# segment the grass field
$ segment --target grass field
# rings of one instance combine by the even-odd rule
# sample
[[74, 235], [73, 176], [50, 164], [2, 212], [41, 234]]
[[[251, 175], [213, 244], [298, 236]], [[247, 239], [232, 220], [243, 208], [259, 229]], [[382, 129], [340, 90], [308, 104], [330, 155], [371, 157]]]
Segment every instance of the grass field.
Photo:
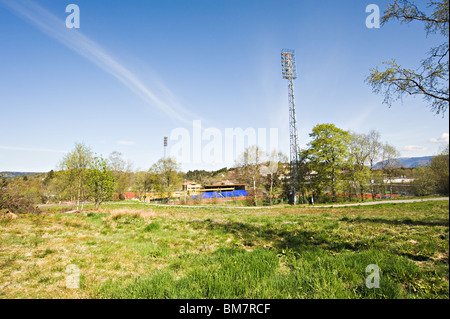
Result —
[[[185, 207], [151, 207], [140, 204], [106, 204], [99, 210], [73, 214], [59, 212], [59, 208], [47, 207], [41, 215], [23, 215], [14, 220], [0, 219], [0, 298], [284, 298], [449, 298], [449, 201], [444, 201], [333, 208], [279, 208], [252, 210], [220, 207], [193, 208]], [[380, 288], [366, 288], [366, 266], [376, 264], [380, 270]], [[69, 264], [79, 270], [79, 288], [67, 288]]]

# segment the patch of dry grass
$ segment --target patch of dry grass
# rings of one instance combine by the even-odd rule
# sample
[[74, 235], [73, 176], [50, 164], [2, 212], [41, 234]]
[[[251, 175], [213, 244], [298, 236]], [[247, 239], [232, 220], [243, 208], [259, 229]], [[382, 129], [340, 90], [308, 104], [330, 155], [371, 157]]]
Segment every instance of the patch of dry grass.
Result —
[[112, 210], [110, 209], [101, 208], [96, 212], [101, 213], [105, 213], [109, 214], [108, 218], [113, 219], [117, 219], [124, 216], [139, 217], [141, 217], [145, 219], [150, 219], [155, 217], [158, 215], [152, 210], [148, 210], [150, 209], [144, 210], [135, 209], [121, 208]]

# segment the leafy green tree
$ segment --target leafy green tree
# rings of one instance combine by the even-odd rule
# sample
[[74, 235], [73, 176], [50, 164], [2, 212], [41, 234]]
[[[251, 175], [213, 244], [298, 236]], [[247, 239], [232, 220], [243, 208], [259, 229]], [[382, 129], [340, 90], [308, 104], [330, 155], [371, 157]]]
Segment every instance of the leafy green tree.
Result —
[[152, 190], [153, 182], [152, 184], [151, 174], [148, 172], [143, 171], [139, 171], [134, 174], [133, 190], [137, 195], [139, 199], [146, 195], [144, 194]]
[[429, 195], [435, 192], [436, 186], [435, 180], [433, 177], [432, 172], [429, 165], [425, 165], [414, 168], [413, 173], [413, 180], [410, 185], [411, 191], [414, 195], [420, 196], [424, 196]]
[[67, 179], [68, 175], [66, 171], [62, 170], [53, 173], [53, 177], [47, 180], [47, 183], [44, 192], [45, 196], [50, 199], [56, 200], [60, 202], [66, 199], [71, 199], [71, 189], [69, 181]]
[[174, 158], [161, 158], [150, 168], [149, 172], [150, 176], [150, 180], [156, 192], [160, 194], [161, 198], [167, 198], [167, 200], [171, 197], [173, 192], [181, 187], [182, 183], [182, 179], [178, 173], [179, 171], [179, 166]]
[[[60, 165], [60, 166], [65, 172], [65, 176], [66, 180], [70, 187], [71, 193], [76, 197], [77, 201], [77, 211], [80, 205], [80, 201], [86, 197], [86, 175], [85, 177], [86, 170], [89, 166], [92, 159], [92, 150], [83, 143], [76, 143], [73, 151], [65, 155]], [[81, 205], [82, 210], [83, 205]]]
[[427, 36], [436, 33], [442, 37], [441, 44], [430, 49], [427, 56], [416, 70], [403, 67], [394, 59], [383, 63], [386, 67], [385, 71], [380, 71], [377, 67], [372, 69], [370, 74], [366, 80], [372, 87], [375, 93], [382, 93], [384, 96], [384, 102], [390, 106], [395, 101], [404, 95], [421, 96], [430, 104], [432, 110], [437, 114], [441, 112], [443, 113], [447, 110], [449, 103], [449, 43], [448, 39], [449, 35], [449, 4], [448, 0], [428, 0], [428, 6], [432, 12], [428, 14], [417, 7], [413, 2], [405, 0], [396, 0], [388, 5], [382, 18], [382, 24], [394, 19], [398, 20], [402, 23], [409, 23], [415, 21], [424, 23]]
[[368, 182], [370, 179], [371, 172], [367, 164], [369, 162], [369, 158], [371, 150], [371, 145], [370, 136], [368, 135], [353, 133], [351, 133], [350, 138], [350, 151], [351, 155], [352, 163], [349, 163], [349, 175], [352, 185], [356, 192], [360, 194], [361, 200], [364, 200], [364, 193], [367, 187]]
[[93, 199], [95, 204], [95, 208], [97, 209], [101, 203], [107, 200], [112, 198], [115, 186], [115, 178], [113, 174], [109, 168], [106, 160], [101, 157], [93, 157], [90, 164], [88, 169], [86, 171], [86, 183], [89, 197]]
[[50, 170], [46, 175], [43, 181], [43, 183], [46, 187], [50, 182], [55, 176], [55, 174], [54, 170]]
[[332, 200], [337, 202], [337, 193], [339, 181], [343, 179], [342, 171], [346, 168], [350, 154], [349, 150], [350, 136], [349, 132], [338, 128], [333, 124], [320, 124], [315, 126], [309, 136], [313, 139], [308, 145], [308, 158], [312, 169], [317, 172], [317, 176], [313, 178], [313, 183], [320, 192], [328, 188], [331, 192]]
[[371, 130], [367, 135], [368, 151], [368, 155], [367, 160], [369, 165], [370, 175], [370, 188], [372, 196], [372, 199], [376, 199], [376, 194], [377, 194], [375, 182], [378, 178], [377, 173], [375, 170], [375, 165], [381, 157], [382, 150], [383, 146], [382, 142], [380, 140], [380, 133], [375, 130]]
[[429, 164], [416, 167], [413, 171], [413, 180], [411, 184], [411, 190], [415, 195], [422, 196], [433, 194], [438, 194], [449, 195], [449, 148], [448, 145], [440, 154], [433, 156]]
[[430, 168], [435, 179], [436, 191], [437, 193], [442, 194], [449, 195], [449, 145], [447, 144], [446, 148], [442, 152], [442, 153], [436, 156], [433, 156], [430, 164]]
[[113, 151], [108, 158], [108, 165], [114, 176], [116, 180], [115, 191], [119, 196], [119, 199], [124, 199], [123, 194], [127, 191], [132, 187], [132, 182], [131, 163], [125, 161], [122, 157], [123, 154], [117, 151]]

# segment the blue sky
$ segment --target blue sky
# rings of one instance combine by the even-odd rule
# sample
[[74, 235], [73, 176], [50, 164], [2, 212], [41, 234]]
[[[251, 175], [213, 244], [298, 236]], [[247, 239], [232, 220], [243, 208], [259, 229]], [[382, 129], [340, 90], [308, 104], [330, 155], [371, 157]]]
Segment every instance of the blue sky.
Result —
[[[176, 128], [186, 128], [193, 144], [193, 121], [201, 120], [202, 128], [213, 128], [224, 134], [226, 128], [278, 129], [278, 150], [289, 153], [287, 81], [281, 78], [280, 50], [284, 48], [296, 49], [298, 78], [294, 81], [300, 146], [304, 148], [309, 141], [308, 135], [314, 126], [321, 123], [333, 123], [338, 127], [360, 133], [375, 129], [380, 132], [382, 140], [391, 143], [406, 157], [434, 155], [448, 142], [448, 113], [443, 117], [432, 112], [421, 98], [406, 98], [393, 104], [391, 108], [382, 103], [384, 97], [374, 94], [364, 81], [371, 68], [395, 57], [400, 64], [413, 68], [418, 67], [430, 47], [440, 42], [436, 36], [425, 37], [423, 26], [415, 23], [402, 25], [392, 21], [378, 29], [368, 29], [365, 24], [367, 4], [374, 3], [383, 11], [389, 1], [333, 0], [314, 1], [222, 0], [159, 0], [106, 1], [94, 0], [46, 1], [0, 0], [0, 171], [48, 171], [55, 168], [66, 152], [72, 150], [75, 142], [83, 142], [95, 152], [106, 157], [113, 151], [118, 151], [138, 169], [147, 169], [163, 155], [163, 136], [169, 136]], [[73, 3], [80, 7], [80, 29], [65, 28], [66, 6]], [[179, 158], [182, 169], [217, 169], [231, 164], [224, 161], [197, 163]], [[177, 141], [169, 140], [169, 151]]]

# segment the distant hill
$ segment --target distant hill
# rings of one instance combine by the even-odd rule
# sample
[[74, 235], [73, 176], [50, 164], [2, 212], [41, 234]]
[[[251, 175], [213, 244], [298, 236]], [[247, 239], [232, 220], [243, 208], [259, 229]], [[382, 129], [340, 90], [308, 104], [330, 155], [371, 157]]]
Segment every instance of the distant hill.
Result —
[[39, 172], [15, 172], [7, 171], [4, 171], [0, 172], [0, 177], [12, 177], [23, 176], [30, 175], [39, 174]]
[[[399, 167], [410, 168], [418, 167], [419, 166], [429, 164], [432, 158], [432, 156], [426, 156], [422, 157], [405, 157], [399, 158], [397, 159], [399, 163]], [[384, 162], [379, 162], [374, 165], [374, 168], [378, 169], [382, 168], [382, 163]]]

